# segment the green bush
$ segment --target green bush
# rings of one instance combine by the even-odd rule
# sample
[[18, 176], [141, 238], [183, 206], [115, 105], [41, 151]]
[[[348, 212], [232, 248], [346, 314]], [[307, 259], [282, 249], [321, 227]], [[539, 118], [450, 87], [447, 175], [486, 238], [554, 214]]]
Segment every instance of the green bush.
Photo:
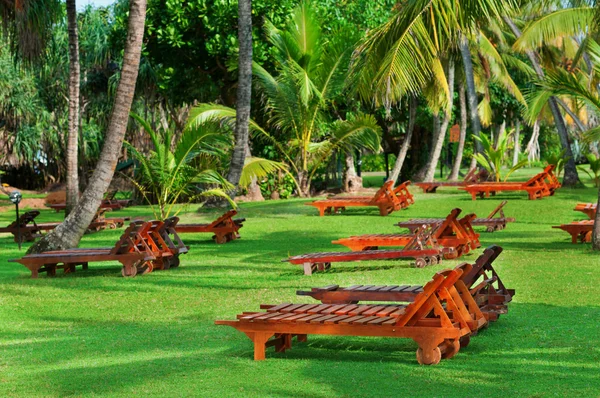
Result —
[[[385, 154], [369, 154], [361, 157], [362, 163], [361, 167], [361, 171], [368, 172], [385, 171]], [[396, 160], [396, 156], [392, 154], [388, 155], [389, 164], [389, 168], [392, 169]]]

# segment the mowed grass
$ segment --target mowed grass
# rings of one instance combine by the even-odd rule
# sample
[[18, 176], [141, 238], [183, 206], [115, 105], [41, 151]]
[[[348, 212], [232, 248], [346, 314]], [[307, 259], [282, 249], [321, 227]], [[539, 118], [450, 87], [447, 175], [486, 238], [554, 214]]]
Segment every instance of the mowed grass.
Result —
[[[241, 205], [240, 216], [246, 218], [241, 240], [216, 246], [207, 234], [182, 235], [191, 248], [180, 268], [129, 279], [121, 277], [118, 263], [91, 263], [89, 271], [32, 280], [24, 266], [6, 261], [22, 254], [9, 235], [0, 235], [0, 396], [9, 396], [349, 396], [598, 396], [600, 385], [600, 294], [599, 257], [586, 245], [571, 245], [569, 235], [550, 226], [586, 217], [571, 210], [578, 201], [597, 201], [597, 189], [560, 190], [555, 197], [529, 202], [524, 193], [508, 193], [473, 202], [466, 193], [447, 187], [432, 195], [422, 195], [415, 186], [416, 205], [382, 218], [375, 209], [349, 209], [346, 214], [319, 218], [316, 209], [303, 205], [304, 200], [272, 201]], [[475, 337], [458, 355], [435, 366], [418, 366], [415, 357], [416, 343], [407, 339], [309, 335], [308, 343], [298, 343], [285, 353], [267, 352], [267, 361], [254, 362], [251, 340], [233, 328], [213, 325], [215, 319], [234, 319], [237, 313], [259, 309], [260, 303], [311, 302], [310, 298], [295, 296], [295, 290], [331, 284], [422, 284], [438, 270], [456, 265], [460, 261], [446, 261], [441, 265], [415, 270], [408, 261], [393, 261], [334, 264], [329, 272], [304, 277], [300, 267], [279, 261], [289, 255], [315, 251], [345, 250], [329, 244], [331, 240], [353, 234], [395, 232], [394, 223], [414, 217], [443, 217], [455, 206], [484, 217], [504, 198], [509, 201], [505, 212], [518, 220], [505, 230], [494, 233], [480, 232], [483, 247], [496, 243], [505, 249], [494, 265], [506, 284], [518, 291], [505, 316]], [[85, 235], [81, 246], [112, 246], [122, 230]], [[182, 222], [207, 222], [219, 215], [219, 211], [196, 212], [192, 206], [182, 216]], [[147, 207], [133, 207], [117, 214], [150, 217]], [[42, 219], [48, 221], [59, 219], [58, 214], [43, 210]], [[0, 213], [0, 225], [8, 224], [13, 212]], [[522, 180], [540, 170], [522, 171]], [[460, 260], [474, 261], [480, 251]]]

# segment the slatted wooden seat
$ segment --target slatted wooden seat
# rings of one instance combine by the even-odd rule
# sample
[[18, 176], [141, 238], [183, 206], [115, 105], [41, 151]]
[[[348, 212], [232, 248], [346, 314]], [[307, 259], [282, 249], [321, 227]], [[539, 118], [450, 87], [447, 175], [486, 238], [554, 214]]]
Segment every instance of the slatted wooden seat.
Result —
[[39, 216], [40, 212], [36, 210], [28, 211], [20, 216], [18, 221], [14, 221], [6, 227], [0, 229], [0, 233], [13, 233], [15, 243], [19, 243], [19, 233], [20, 235], [21, 243], [34, 241], [37, 238], [42, 236], [42, 232], [54, 229], [60, 223], [36, 223], [35, 218]]
[[217, 320], [214, 324], [231, 326], [246, 334], [254, 342], [254, 360], [264, 360], [266, 347], [274, 346], [277, 352], [283, 352], [291, 347], [292, 338], [296, 336], [299, 341], [306, 341], [307, 334], [361, 336], [398, 337], [411, 338], [418, 344], [417, 361], [421, 364], [437, 364], [443, 358], [451, 358], [461, 349], [460, 339], [471, 334], [469, 311], [453, 288], [463, 273], [459, 268], [435, 274], [432, 280], [423, 287], [423, 291], [416, 295], [413, 302], [406, 305], [393, 304], [387, 305], [367, 305], [299, 304], [285, 303], [277, 305], [260, 305], [266, 311], [252, 312], [245, 312], [237, 316], [237, 320]]
[[587, 215], [590, 220], [595, 219], [596, 213], [597, 204], [595, 203], [578, 203], [574, 209], [574, 211], [578, 211], [583, 213]]
[[411, 237], [412, 238], [402, 249], [392, 250], [370, 250], [347, 252], [333, 252], [311, 253], [291, 257], [281, 261], [286, 261], [298, 265], [302, 265], [304, 270], [304, 275], [312, 275], [313, 272], [326, 270], [330, 268], [331, 263], [340, 262], [350, 262], [372, 260], [415, 259], [415, 267], [422, 268], [428, 265], [433, 265], [441, 263], [443, 257], [449, 255], [453, 249], [445, 249], [440, 247], [431, 236], [431, 228], [424, 228]]
[[176, 229], [177, 233], [214, 233], [213, 238], [217, 244], [222, 244], [240, 238], [239, 230], [243, 225], [245, 218], [232, 219], [238, 212], [235, 210], [229, 210], [211, 223], [205, 224], [177, 224]]
[[435, 193], [439, 187], [454, 187], [465, 186], [471, 184], [487, 181], [489, 174], [486, 170], [483, 169], [478, 172], [476, 168], [472, 168], [467, 174], [462, 181], [444, 181], [422, 182], [417, 182], [414, 184], [422, 189], [424, 193]]
[[468, 185], [464, 187], [459, 187], [459, 189], [469, 192], [475, 201], [478, 197], [482, 198], [494, 195], [498, 192], [511, 191], [526, 191], [530, 200], [540, 199], [546, 196], [552, 196], [555, 192], [561, 186], [553, 172], [555, 165], [549, 165], [540, 173], [525, 182], [491, 182]]
[[161, 252], [170, 252], [171, 256], [161, 256], [145, 265], [149, 268], [150, 272], [157, 269], [165, 270], [171, 268], [177, 268], [180, 264], [180, 260], [179, 256], [188, 252], [190, 247], [185, 245], [179, 236], [176, 230], [176, 227], [179, 221], [179, 217], [170, 217], [160, 224], [148, 231], [149, 236], [155, 243]]
[[[494, 269], [492, 264], [502, 251], [501, 246], [489, 246], [477, 259], [473, 265], [465, 263], [458, 266], [464, 271], [460, 279], [465, 288], [459, 286], [460, 292], [468, 291], [474, 301], [482, 312], [486, 319], [493, 321], [497, 320], [498, 316], [507, 312], [507, 305], [515, 294], [515, 290], [506, 288]], [[354, 285], [347, 287], [341, 287], [337, 285], [330, 285], [325, 287], [313, 288], [309, 291], [297, 291], [297, 295], [309, 296], [326, 304], [357, 304], [371, 301], [382, 302], [411, 302], [424, 288], [420, 285]], [[469, 302], [465, 299], [465, 303]]]
[[[475, 218], [474, 214], [467, 215], [460, 220], [457, 218], [461, 211], [460, 209], [453, 209], [443, 222], [432, 226], [432, 238], [441, 246], [447, 249], [453, 249], [444, 254], [447, 259], [459, 257], [479, 247], [480, 247], [479, 234], [474, 232], [471, 225], [471, 221]], [[410, 243], [414, 239], [414, 234], [371, 234], [350, 237], [332, 241], [333, 244], [341, 244], [355, 251], [375, 250], [381, 247], [397, 246], [401, 247]]]
[[[506, 205], [507, 201], [502, 201], [486, 218], [474, 218], [471, 222], [471, 226], [485, 226], [488, 233], [505, 229], [508, 222], [513, 222], [516, 220], [510, 217], [506, 217], [503, 211], [503, 207]], [[413, 233], [420, 227], [423, 225], [429, 225], [433, 226], [441, 223], [445, 220], [442, 218], [423, 218], [421, 219], [413, 219], [395, 224], [400, 227], [409, 229]]]
[[410, 181], [406, 181], [395, 188], [393, 188], [394, 181], [387, 181], [376, 193], [373, 197], [356, 196], [352, 197], [336, 197], [323, 200], [319, 200], [304, 204], [315, 207], [319, 210], [320, 217], [328, 214], [339, 213], [343, 211], [348, 207], [379, 207], [380, 215], [387, 216], [393, 212], [406, 208], [414, 203], [414, 198], [407, 188], [410, 184]]
[[565, 224], [558, 226], [554, 226], [551, 228], [561, 229], [565, 231], [571, 235], [572, 239], [572, 243], [579, 243], [577, 242], [586, 243], [591, 242], [592, 238], [594, 224], [594, 220], [584, 220], [582, 221], [575, 221], [569, 224]]
[[65, 273], [74, 272], [77, 265], [81, 265], [83, 269], [87, 269], [89, 262], [119, 261], [123, 267], [122, 272], [123, 276], [136, 276], [138, 267], [147, 261], [155, 260], [160, 253], [156, 247], [152, 248], [148, 246], [148, 241], [145, 237], [152, 224], [143, 222], [133, 222], [125, 231], [113, 248], [78, 248], [27, 255], [19, 259], [13, 259], [8, 261], [21, 263], [31, 271], [31, 277], [37, 279], [39, 272], [45, 272], [50, 276], [54, 276], [57, 269], [64, 269]]

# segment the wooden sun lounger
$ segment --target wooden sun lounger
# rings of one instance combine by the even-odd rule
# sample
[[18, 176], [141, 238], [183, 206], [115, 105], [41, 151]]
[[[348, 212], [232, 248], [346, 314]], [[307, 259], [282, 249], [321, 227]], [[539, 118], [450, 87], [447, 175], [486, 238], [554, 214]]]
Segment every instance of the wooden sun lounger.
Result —
[[[453, 249], [444, 255], [446, 259], [450, 259], [459, 257], [479, 247], [480, 248], [479, 235], [474, 232], [471, 225], [471, 220], [475, 218], [474, 214], [468, 215], [459, 220], [457, 218], [461, 211], [460, 209], [453, 209], [443, 222], [432, 227], [432, 239], [441, 246], [447, 249]], [[414, 234], [370, 234], [368, 235], [361, 235], [332, 241], [333, 244], [341, 244], [355, 251], [375, 250], [382, 246], [404, 246], [413, 240]]]
[[21, 243], [34, 241], [37, 238], [42, 236], [42, 232], [54, 229], [60, 223], [43, 223], [37, 224], [34, 219], [39, 216], [40, 212], [36, 210], [28, 211], [20, 216], [18, 221], [14, 221], [6, 227], [0, 228], [0, 233], [13, 233], [15, 243], [19, 243], [19, 230], [20, 232]]
[[134, 200], [130, 199], [115, 199], [116, 195], [119, 192], [116, 190], [112, 190], [107, 192], [104, 196], [103, 203], [111, 204], [112, 203], [116, 203], [122, 206], [123, 207], [128, 207], [132, 205]]
[[232, 219], [238, 212], [235, 210], [229, 210], [211, 223], [207, 224], [178, 224], [175, 230], [179, 233], [214, 233], [213, 238], [217, 244], [222, 244], [240, 238], [239, 230], [243, 225], [245, 218]]
[[184, 244], [176, 231], [176, 227], [179, 221], [179, 217], [170, 217], [155, 228], [148, 231], [150, 237], [157, 245], [158, 249], [162, 252], [170, 252], [171, 255], [158, 258], [149, 264], [150, 271], [158, 269], [164, 270], [178, 267], [180, 264], [180, 260], [179, 256], [188, 252], [190, 247]]
[[308, 334], [359, 336], [398, 337], [411, 338], [418, 344], [417, 361], [421, 364], [437, 364], [443, 358], [451, 358], [461, 349], [460, 339], [471, 334], [469, 313], [454, 287], [462, 274], [462, 270], [456, 269], [435, 274], [432, 280], [423, 287], [423, 291], [416, 296], [413, 302], [406, 305], [395, 304], [391, 305], [369, 305], [297, 304], [285, 303], [278, 305], [260, 305], [267, 311], [253, 312], [245, 312], [237, 316], [237, 320], [217, 320], [214, 324], [231, 326], [246, 334], [254, 342], [254, 360], [264, 360], [266, 347], [274, 346], [278, 353], [291, 348], [292, 337], [297, 337], [298, 341], [306, 341]]
[[149, 247], [144, 235], [150, 227], [151, 223], [135, 222], [128, 227], [113, 248], [78, 248], [27, 255], [19, 259], [13, 259], [8, 261], [21, 263], [30, 270], [32, 278], [37, 278], [39, 273], [44, 271], [50, 276], [54, 276], [57, 269], [64, 269], [65, 273], [74, 272], [77, 265], [81, 265], [83, 269], [87, 269], [89, 262], [119, 261], [123, 267], [122, 272], [123, 276], [135, 276], [137, 272], [137, 267], [148, 261], [156, 260], [158, 253]]
[[422, 182], [417, 182], [414, 184], [422, 189], [424, 193], [435, 193], [439, 187], [457, 187], [486, 181], [489, 176], [489, 173], [483, 169], [478, 172], [476, 168], [472, 168], [467, 174], [462, 181], [444, 181]]
[[[485, 226], [488, 233], [505, 229], [508, 222], [514, 222], [515, 218], [505, 217], [503, 210], [503, 207], [506, 205], [507, 201], [503, 201], [485, 218], [474, 218], [471, 222], [471, 226]], [[427, 218], [425, 219], [414, 219], [396, 224], [398, 226], [402, 228], [408, 228], [413, 233], [423, 225], [429, 225], [433, 226], [441, 223], [445, 220], [441, 218]]]
[[107, 228], [114, 229], [122, 227], [126, 222], [131, 220], [131, 217], [117, 217], [105, 218], [105, 213], [112, 210], [109, 208], [99, 208], [94, 217], [88, 228], [88, 231], [96, 232]]
[[482, 198], [494, 195], [498, 192], [509, 191], [526, 191], [530, 200], [540, 199], [546, 196], [552, 196], [555, 192], [561, 186], [553, 172], [555, 166], [549, 165], [540, 173], [525, 182], [491, 182], [468, 185], [459, 189], [469, 192], [475, 201], [478, 197]]
[[[463, 293], [467, 291], [487, 320], [494, 321], [502, 314], [507, 313], [507, 305], [515, 294], [515, 290], [506, 288], [492, 266], [492, 262], [497, 258], [502, 251], [501, 246], [489, 246], [477, 259], [473, 265], [465, 263], [458, 266], [464, 271], [461, 277], [461, 283], [465, 286], [458, 289]], [[415, 297], [424, 290], [422, 285], [354, 285], [347, 287], [341, 287], [337, 285], [330, 285], [319, 288], [313, 288], [309, 291], [297, 291], [297, 295], [309, 296], [326, 304], [356, 304], [370, 301], [383, 302], [409, 302], [414, 301]]]
[[452, 249], [442, 249], [431, 237], [431, 228], [424, 228], [413, 235], [411, 241], [406, 246], [401, 249], [393, 250], [371, 250], [347, 252], [333, 252], [311, 253], [291, 257], [281, 261], [303, 266], [305, 275], [312, 275], [313, 272], [326, 270], [330, 268], [332, 262], [350, 262], [370, 260], [381, 260], [404, 259], [410, 258], [415, 260], [415, 267], [422, 268], [428, 265], [434, 265], [442, 262], [442, 257], [449, 255]]
[[[121, 210], [124, 206], [117, 202], [104, 201], [103, 199], [100, 206], [100, 209], [110, 209], [114, 211], [117, 210]], [[64, 211], [66, 207], [66, 203], [59, 203], [57, 204], [52, 204], [46, 205], [49, 207], [53, 209], [57, 212]]]
[[558, 226], [553, 226], [552, 228], [562, 229], [571, 235], [572, 239], [572, 243], [579, 243], [577, 242], [587, 243], [591, 242], [592, 238], [594, 224], [594, 220], [585, 220], [581, 221], [575, 221], [569, 224], [565, 224]]
[[595, 203], [578, 203], [574, 209], [574, 211], [579, 211], [587, 215], [590, 220], [591, 220], [595, 219], [596, 213], [597, 204]]
[[305, 205], [316, 207], [319, 211], [320, 216], [327, 214], [339, 213], [343, 211], [348, 207], [379, 207], [380, 215], [385, 216], [390, 214], [394, 211], [404, 209], [414, 203], [414, 199], [407, 188], [410, 184], [410, 181], [406, 181], [395, 188], [393, 188], [394, 181], [387, 181], [376, 193], [372, 198], [361, 196], [332, 198], [305, 203]]

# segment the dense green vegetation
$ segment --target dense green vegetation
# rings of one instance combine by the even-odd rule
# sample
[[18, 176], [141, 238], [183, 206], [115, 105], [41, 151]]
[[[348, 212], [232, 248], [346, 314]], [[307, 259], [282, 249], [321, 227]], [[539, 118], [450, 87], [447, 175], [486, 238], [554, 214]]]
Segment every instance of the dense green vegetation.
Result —
[[[2, 378], [0, 389], [1, 396], [184, 395], [203, 396], [383, 396], [419, 394], [426, 396], [491, 396], [504, 395], [548, 397], [558, 395], [594, 396], [597, 392], [597, 377], [600, 354], [596, 344], [600, 278], [589, 245], [572, 245], [566, 234], [550, 226], [584, 217], [571, 211], [576, 201], [593, 201], [597, 191], [590, 188], [583, 190], [561, 189], [556, 196], [530, 202], [521, 194], [506, 194], [492, 200], [471, 201], [465, 193], [447, 188], [433, 196], [416, 193], [416, 205], [383, 218], [374, 210], [349, 210], [346, 215], [320, 218], [299, 200], [242, 204], [239, 215], [247, 218], [241, 239], [225, 245], [215, 245], [207, 234], [182, 236], [191, 247], [180, 268], [129, 279], [121, 278], [118, 264], [94, 264], [89, 271], [31, 281], [25, 267], [5, 261], [20, 254], [9, 235], [0, 235], [0, 335]], [[429, 367], [416, 365], [414, 343], [404, 339], [310, 336], [307, 344], [297, 344], [283, 355], [268, 351], [266, 362], [252, 362], [252, 346], [248, 338], [234, 329], [212, 325], [215, 319], [228, 319], [243, 311], [257, 309], [259, 304], [289, 301], [310, 302], [294, 295], [297, 289], [330, 284], [354, 284], [423, 283], [438, 269], [455, 265], [458, 261], [446, 261], [441, 265], [418, 270], [401, 261], [335, 264], [330, 271], [305, 277], [299, 267], [278, 261], [292, 254], [332, 249], [331, 240], [355, 233], [395, 232], [394, 223], [414, 217], [444, 216], [453, 206], [484, 215], [502, 199], [508, 199], [507, 214], [518, 219], [505, 230], [491, 234], [481, 232], [482, 245], [498, 244], [506, 249], [494, 265], [506, 283], [518, 291], [505, 316], [473, 338], [471, 344], [454, 358]], [[117, 230], [84, 236], [82, 247], [111, 246], [119, 235]], [[214, 220], [218, 211], [193, 212], [191, 207], [180, 214], [185, 222]], [[119, 212], [142, 217], [152, 215], [147, 207], [135, 207]], [[523, 180], [538, 170], [520, 170], [513, 177]], [[45, 221], [55, 220], [57, 215], [45, 210], [42, 215]], [[7, 224], [12, 213], [0, 213], [0, 224]], [[477, 254], [471, 254], [464, 261], [473, 261]]]

